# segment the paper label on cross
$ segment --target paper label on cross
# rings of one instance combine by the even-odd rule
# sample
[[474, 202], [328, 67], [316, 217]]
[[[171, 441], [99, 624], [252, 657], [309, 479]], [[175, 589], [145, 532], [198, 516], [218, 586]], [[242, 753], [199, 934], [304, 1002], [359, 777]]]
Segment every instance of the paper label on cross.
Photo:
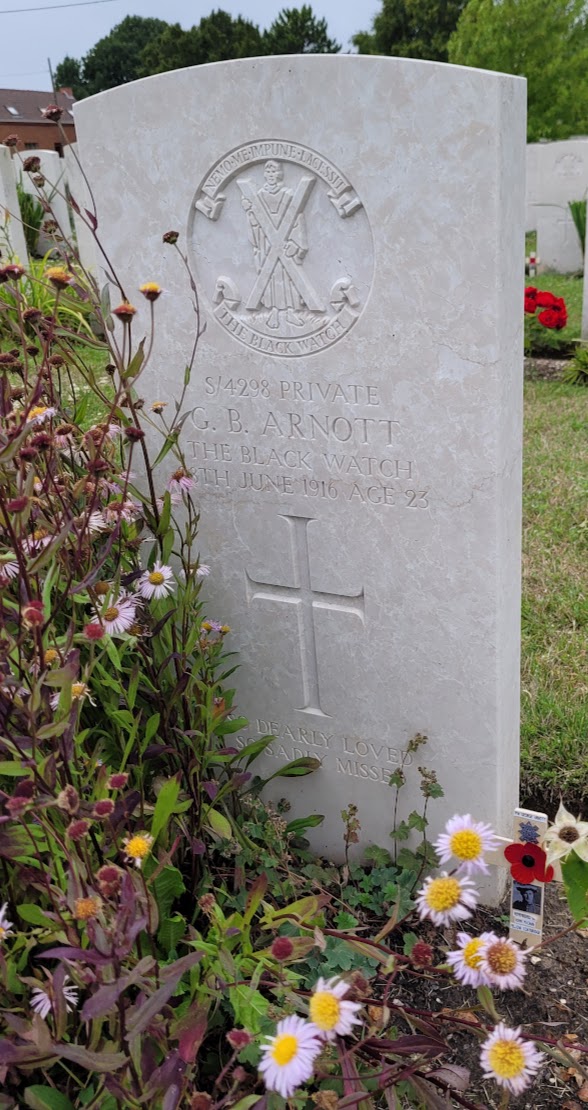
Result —
[[[510, 899], [509, 932], [510, 937], [519, 943], [526, 943], [529, 948], [540, 943], [543, 934], [544, 914], [545, 883], [535, 880], [519, 882], [513, 878]], [[549, 824], [547, 814], [518, 808], [514, 812], [513, 838], [498, 837], [500, 845], [495, 851], [486, 854], [486, 862], [498, 866], [511, 867], [504, 856], [504, 849], [511, 843], [530, 844], [540, 844]], [[558, 864], [554, 864], [554, 881], [562, 882], [561, 870]]]
[[246, 594], [249, 603], [255, 600], [277, 601], [296, 606], [297, 612], [304, 705], [298, 707], [299, 711], [324, 717], [331, 716], [322, 709], [315, 627], [315, 609], [328, 609], [359, 617], [363, 625], [365, 618], [365, 601], [363, 587], [358, 594], [344, 594], [313, 591], [307, 528], [315, 521], [311, 518], [279, 514], [287, 522], [295, 585], [289, 586], [259, 581], [245, 572]]

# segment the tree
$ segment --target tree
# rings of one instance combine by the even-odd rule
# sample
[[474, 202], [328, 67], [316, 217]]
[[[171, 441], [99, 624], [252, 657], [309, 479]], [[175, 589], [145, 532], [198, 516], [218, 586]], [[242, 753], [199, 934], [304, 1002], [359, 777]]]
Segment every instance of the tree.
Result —
[[353, 37], [353, 41], [361, 54], [381, 54], [441, 61], [448, 61], [448, 41], [468, 0], [383, 0], [382, 10], [374, 18], [371, 32], [360, 32]]
[[56, 68], [54, 75], [55, 86], [57, 89], [64, 88], [71, 88], [75, 98], [80, 99], [88, 95], [87, 89], [83, 79], [82, 70], [82, 62], [67, 55], [63, 60]]
[[588, 132], [588, 84], [586, 80], [588, 61], [588, 19], [584, 0], [469, 0], [449, 44], [449, 58], [453, 63], [525, 76], [528, 83], [528, 137], [530, 141], [563, 138]]
[[143, 76], [183, 67], [236, 58], [259, 56], [262, 52], [262, 37], [257, 26], [241, 17], [234, 19], [224, 11], [217, 10], [201, 20], [199, 24], [188, 30], [183, 30], [179, 24], [167, 25], [158, 37], [150, 41], [142, 52], [140, 69]]
[[263, 53], [273, 55], [319, 53], [338, 53], [342, 47], [336, 41], [329, 38], [326, 19], [316, 19], [310, 5], [304, 5], [299, 9], [283, 9], [263, 36]]
[[159, 35], [168, 25], [160, 19], [129, 16], [113, 28], [109, 34], [97, 42], [80, 62], [68, 56], [56, 67], [55, 78], [57, 86], [71, 86], [78, 98], [94, 94], [136, 79], [140, 74], [141, 55], [148, 42]]

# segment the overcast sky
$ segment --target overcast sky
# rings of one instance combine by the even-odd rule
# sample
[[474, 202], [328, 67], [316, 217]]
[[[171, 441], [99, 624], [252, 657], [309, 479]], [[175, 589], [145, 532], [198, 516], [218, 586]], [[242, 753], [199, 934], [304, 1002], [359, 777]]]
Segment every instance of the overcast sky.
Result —
[[[304, 0], [215, 0], [209, 3], [198, 0], [169, 0], [163, 5], [160, 0], [139, 0], [135, 3], [122, 0], [63, 9], [26, 12], [27, 8], [49, 4], [51, 0], [0, 0], [0, 88], [50, 89], [47, 61], [48, 56], [54, 68], [67, 55], [79, 58], [127, 15], [152, 16], [179, 23], [187, 29], [212, 11], [220, 8], [235, 16], [239, 14], [257, 24], [263, 29], [269, 26], [283, 7], [301, 7]], [[373, 16], [381, 7], [379, 0], [311, 0], [315, 16], [326, 18], [330, 36], [340, 42], [344, 51], [351, 49], [350, 37], [359, 30], [369, 30]], [[6, 9], [17, 9], [16, 13], [8, 13]]]

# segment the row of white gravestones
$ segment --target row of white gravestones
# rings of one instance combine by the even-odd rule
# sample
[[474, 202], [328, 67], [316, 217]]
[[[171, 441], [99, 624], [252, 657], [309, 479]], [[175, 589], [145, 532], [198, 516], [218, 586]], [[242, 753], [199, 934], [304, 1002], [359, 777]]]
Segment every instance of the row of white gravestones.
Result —
[[[92, 205], [88, 187], [75, 156], [76, 144], [65, 147], [64, 158], [60, 158], [56, 151], [40, 150], [12, 155], [7, 147], [0, 145], [0, 259], [8, 258], [11, 253], [22, 262], [27, 262], [27, 248], [21, 220], [16, 186], [19, 182], [25, 191], [37, 199], [45, 200], [52, 210], [45, 215], [43, 222], [53, 220], [62, 236], [70, 242], [76, 242], [81, 264], [93, 274], [97, 270], [95, 242], [86, 221], [70, 208], [67, 199], [69, 189], [81, 210]], [[35, 185], [33, 175], [23, 171], [23, 161], [31, 154], [40, 159], [40, 173], [46, 181], [42, 186]], [[55, 238], [41, 227], [37, 253], [43, 255], [56, 245]]]
[[543, 269], [563, 273], [579, 272], [583, 266], [583, 252], [569, 207], [569, 201], [585, 199], [588, 193], [588, 137], [562, 141], [528, 144], [527, 149], [527, 194], [526, 229], [537, 231], [537, 252]]
[[[322, 768], [307, 778], [272, 780], [268, 796], [289, 798], [293, 815], [324, 813], [326, 821], [312, 832], [313, 847], [333, 858], [342, 857], [342, 809], [352, 800], [359, 808], [362, 845], [387, 842], [394, 800], [388, 781], [413, 733], [425, 732], [430, 744], [418, 756], [437, 773], [446, 797], [431, 807], [432, 836], [453, 813], [469, 811], [505, 829], [518, 799], [521, 445], [525, 83], [519, 78], [419, 61], [373, 57], [303, 56], [231, 61], [167, 73], [83, 100], [75, 109], [78, 145], [95, 194], [106, 248], [127, 290], [156, 279], [169, 294], [157, 302], [154, 357], [140, 385], [148, 401], [177, 396], [195, 332], [193, 310], [177, 253], [161, 243], [162, 232], [177, 228], [195, 273], [206, 323], [190, 388], [184, 438], [202, 511], [201, 558], [213, 567], [205, 587], [206, 615], [229, 623], [240, 657], [236, 704], [251, 723], [242, 743], [271, 731], [276, 739], [256, 766], [268, 777], [289, 759], [313, 754]], [[402, 814], [421, 806], [416, 758], [409, 770]]]

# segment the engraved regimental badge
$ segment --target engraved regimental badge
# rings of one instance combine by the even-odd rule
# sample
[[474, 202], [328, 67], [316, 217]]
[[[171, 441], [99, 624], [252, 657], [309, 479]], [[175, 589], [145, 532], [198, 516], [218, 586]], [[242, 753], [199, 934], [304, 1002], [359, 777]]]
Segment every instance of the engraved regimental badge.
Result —
[[264, 140], [244, 145], [226, 155], [211, 169], [197, 191], [190, 220], [189, 240], [196, 272], [217, 322], [240, 342], [263, 353], [282, 357], [308, 355], [330, 346], [349, 331], [366, 305], [373, 276], [373, 242], [368, 220], [361, 201], [351, 183], [327, 158], [300, 144], [275, 140]]

